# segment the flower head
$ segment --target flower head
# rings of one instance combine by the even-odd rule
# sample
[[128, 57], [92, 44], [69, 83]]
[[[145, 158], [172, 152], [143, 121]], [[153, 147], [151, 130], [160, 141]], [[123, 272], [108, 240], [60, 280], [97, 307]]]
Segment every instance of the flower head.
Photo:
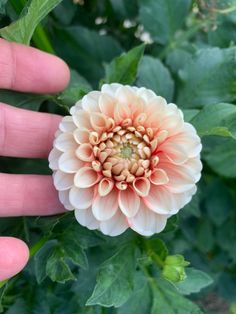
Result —
[[191, 124], [184, 122], [182, 112], [173, 104], [167, 104], [166, 100], [148, 89], [120, 85], [115, 83], [102, 85], [101, 91], [91, 91], [70, 110], [71, 116], [64, 117], [61, 122], [54, 143], [54, 147], [49, 156], [49, 166], [54, 172], [53, 176], [55, 186], [59, 193], [59, 198], [67, 210], [75, 210], [75, 216], [80, 224], [91, 229], [99, 229], [105, 234], [113, 236], [121, 234], [129, 227], [142, 235], [149, 236], [164, 229], [167, 219], [191, 200], [192, 196], [196, 191], [196, 183], [199, 179], [202, 166], [200, 160], [201, 142], [194, 128]]

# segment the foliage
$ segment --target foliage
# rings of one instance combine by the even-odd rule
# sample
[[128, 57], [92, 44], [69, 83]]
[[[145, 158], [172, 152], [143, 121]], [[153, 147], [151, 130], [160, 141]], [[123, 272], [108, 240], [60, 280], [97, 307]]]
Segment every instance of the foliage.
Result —
[[[129, 230], [119, 237], [109, 238], [96, 231], [90, 231], [80, 226], [75, 220], [72, 213], [51, 217], [0, 218], [0, 235], [12, 235], [24, 239], [31, 249], [31, 260], [22, 273], [5, 283], [0, 283], [0, 313], [35, 314], [53, 313], [57, 314], [94, 313], [122, 314], [223, 313], [235, 313], [236, 287], [236, 191], [235, 187], [236, 169], [236, 51], [235, 43], [236, 1], [144, 0], [86, 0], [82, 1], [62, 0], [30, 0], [1, 0], [0, 5], [0, 35], [6, 39], [32, 45], [42, 50], [56, 54], [64, 59], [71, 67], [71, 82], [66, 90], [56, 95], [36, 95], [0, 90], [0, 100], [13, 106], [65, 115], [73, 104], [90, 90], [99, 88], [102, 82], [118, 82], [151, 88], [170, 102], [177, 103], [184, 113], [185, 119], [193, 124], [202, 138], [203, 146], [202, 158], [204, 166], [202, 178], [198, 186], [198, 191], [191, 202], [180, 212], [179, 217], [170, 218], [166, 230], [150, 238], [142, 237]], [[31, 173], [49, 173], [46, 161], [1, 157], [0, 172]], [[213, 305], [206, 301], [214, 294]]]

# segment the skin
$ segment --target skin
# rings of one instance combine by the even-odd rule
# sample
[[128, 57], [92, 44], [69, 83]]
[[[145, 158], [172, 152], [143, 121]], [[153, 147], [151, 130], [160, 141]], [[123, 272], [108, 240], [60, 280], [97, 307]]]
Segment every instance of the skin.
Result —
[[[4, 40], [0, 39], [0, 88], [16, 90], [16, 91], [38, 93], [55, 93], [64, 89], [68, 84], [70, 75], [68, 66], [59, 58], [40, 51], [34, 48], [14, 43], [10, 43]], [[32, 158], [47, 158], [52, 146], [55, 131], [57, 130], [61, 117], [57, 115], [34, 112], [13, 107], [6, 104], [0, 103], [0, 156], [6, 156]], [[0, 217], [44, 215], [51, 215], [64, 212], [64, 209], [58, 200], [58, 196], [53, 184], [51, 176], [35, 175], [24, 175], [6, 174], [0, 173]], [[27, 245], [21, 240], [11, 237], [0, 237], [0, 281], [4, 280], [13, 276], [19, 272], [27, 263], [29, 256], [29, 251]]]

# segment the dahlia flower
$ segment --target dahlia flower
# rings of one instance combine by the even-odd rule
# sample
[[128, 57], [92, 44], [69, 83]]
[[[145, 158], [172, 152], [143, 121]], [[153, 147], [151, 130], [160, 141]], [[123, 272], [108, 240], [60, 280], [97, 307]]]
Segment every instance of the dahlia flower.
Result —
[[101, 91], [93, 91], [89, 93], [76, 103], [71, 109], [71, 116], [66, 116], [62, 119], [55, 137], [54, 146], [49, 156], [49, 165], [53, 172], [54, 185], [59, 192], [59, 198], [67, 210], [75, 210], [75, 217], [80, 224], [90, 229], [98, 229], [106, 235], [115, 236], [121, 234], [129, 227], [143, 236], [150, 236], [163, 230], [169, 217], [175, 214], [191, 200], [192, 196], [196, 191], [196, 183], [199, 179], [202, 166], [200, 159], [201, 142], [194, 128], [191, 124], [184, 122], [181, 110], [174, 104], [167, 104], [166, 100], [148, 89], [133, 87], [114, 83], [102, 85]]

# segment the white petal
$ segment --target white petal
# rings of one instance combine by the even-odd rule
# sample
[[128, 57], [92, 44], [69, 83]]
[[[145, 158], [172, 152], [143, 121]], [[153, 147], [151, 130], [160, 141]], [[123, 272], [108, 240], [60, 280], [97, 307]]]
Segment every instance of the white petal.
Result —
[[55, 147], [59, 150], [63, 152], [66, 152], [70, 150], [75, 150], [78, 146], [78, 145], [75, 141], [73, 135], [70, 133], [62, 133], [55, 139], [54, 143], [54, 147]]
[[124, 215], [128, 217], [132, 217], [135, 216], [139, 209], [140, 203], [140, 198], [134, 190], [130, 187], [127, 188], [127, 189], [123, 191], [119, 191], [119, 196], [118, 198], [119, 206]]
[[91, 230], [98, 229], [99, 227], [99, 223], [94, 217], [91, 209], [76, 209], [75, 211], [75, 215], [76, 219], [82, 226], [86, 227]]
[[83, 128], [90, 129], [92, 128], [90, 122], [90, 115], [87, 111], [83, 110], [78, 110], [72, 117], [74, 122], [78, 128]]
[[92, 204], [93, 199], [94, 195], [94, 189], [92, 188], [85, 188], [81, 189], [76, 187], [72, 187], [69, 193], [69, 198], [70, 202], [75, 209], [85, 209], [89, 208]]
[[116, 212], [118, 208], [118, 194], [116, 190], [114, 189], [107, 195], [103, 197], [101, 197], [98, 193], [94, 200], [92, 206], [92, 210], [95, 217], [97, 219], [101, 221], [110, 219]]
[[73, 132], [75, 130], [76, 126], [73, 121], [73, 118], [70, 116], [64, 116], [62, 120], [59, 125], [59, 129], [63, 132]]
[[99, 91], [93, 91], [91, 92], [90, 92], [82, 98], [82, 108], [87, 111], [90, 112], [99, 112], [100, 110], [98, 103], [98, 100], [101, 94], [101, 92]]
[[71, 190], [66, 190], [62, 191], [59, 191], [58, 193], [60, 202], [62, 203], [67, 210], [74, 210], [74, 207], [70, 204], [69, 197], [69, 191]]
[[50, 153], [48, 158], [49, 162], [49, 167], [53, 170], [58, 170], [58, 161], [62, 153], [62, 152], [55, 148], [53, 148]]
[[150, 236], [156, 233], [160, 232], [165, 228], [168, 216], [164, 215], [159, 215], [153, 212], [149, 209], [143, 204], [142, 204], [137, 214], [133, 217], [129, 219], [129, 226], [135, 231], [142, 235], [146, 236]]
[[104, 84], [101, 89], [101, 91], [110, 95], [111, 96], [115, 96], [116, 90], [122, 86], [124, 86], [118, 83], [113, 83], [111, 84]]
[[59, 168], [62, 171], [68, 173], [73, 173], [77, 172], [80, 168], [84, 166], [84, 163], [75, 156], [74, 152], [64, 152], [60, 157], [58, 162]]
[[73, 184], [74, 175], [72, 174], [65, 173], [59, 170], [58, 170], [54, 173], [53, 177], [54, 181], [54, 186], [55, 184], [56, 189], [60, 191], [69, 189]]
[[104, 93], [103, 95], [102, 93], [99, 99], [99, 106], [102, 113], [109, 117], [113, 118], [114, 116], [114, 111], [116, 100], [112, 97], [107, 94]]
[[84, 167], [80, 169], [79, 169], [74, 178], [74, 183], [76, 187], [81, 188], [86, 188], [90, 187], [94, 185], [98, 182], [99, 178], [98, 173], [95, 171], [90, 167]]
[[158, 147], [158, 151], [160, 151], [172, 162], [177, 165], [185, 163], [188, 159], [188, 155], [187, 150], [186, 152], [187, 147], [175, 143], [167, 139], [165, 142]]
[[143, 98], [146, 103], [148, 103], [152, 98], [157, 96], [152, 90], [142, 87], [140, 88], [138, 88], [137, 91], [137, 95]]
[[103, 234], [111, 236], [117, 236], [123, 233], [128, 227], [127, 221], [124, 215], [118, 210], [114, 216], [110, 219], [105, 221], [102, 221], [100, 224], [100, 229]]

